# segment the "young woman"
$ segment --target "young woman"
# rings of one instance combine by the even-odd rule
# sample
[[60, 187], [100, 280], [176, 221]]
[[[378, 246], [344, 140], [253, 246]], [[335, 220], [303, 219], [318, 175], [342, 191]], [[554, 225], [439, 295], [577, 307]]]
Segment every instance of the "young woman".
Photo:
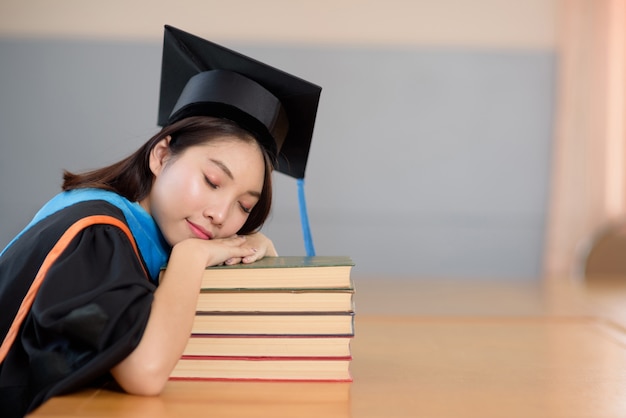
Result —
[[[176, 64], [193, 65], [197, 73], [185, 84], [163, 78], [162, 95], [172, 84], [184, 89], [177, 102], [166, 104], [164, 128], [129, 157], [110, 166], [82, 174], [65, 173], [62, 192], [45, 205], [28, 226], [6, 247], [0, 258], [0, 417], [21, 416], [51, 397], [112, 377], [122, 389], [132, 394], [153, 395], [161, 392], [184, 348], [191, 331], [202, 274], [207, 266], [253, 262], [263, 257], [278, 255], [271, 241], [258, 231], [270, 212], [272, 193], [271, 174], [277, 162], [282, 143], [293, 145], [292, 134], [307, 146], [294, 148], [300, 155], [288, 169], [304, 170], [317, 103], [308, 104], [304, 124], [296, 101], [288, 111], [274, 91], [290, 96], [302, 96], [296, 90], [308, 83], [271, 69], [181, 31], [166, 27], [166, 46], [170, 46]], [[209, 48], [210, 55], [221, 54], [243, 68], [254, 69], [248, 77], [233, 69], [196, 69], [199, 58], [183, 59], [180, 54]], [[257, 73], [277, 77], [273, 89], [267, 90], [272, 80], [265, 80], [261, 86], [254, 78]], [[193, 73], [188, 69], [170, 72], [176, 75]]]
[[[119, 385], [129, 393], [151, 395], [161, 391], [180, 355], [190, 333], [204, 267], [222, 264], [249, 263], [268, 255], [277, 255], [271, 241], [257, 231], [269, 213], [271, 198], [271, 164], [267, 153], [249, 133], [228, 120], [201, 116], [184, 119], [162, 130], [133, 155], [111, 166], [81, 175], [65, 173], [64, 192], [51, 201], [38, 216], [44, 219], [26, 230], [0, 257], [0, 305], [2, 309], [2, 330], [5, 334], [11, 325], [9, 312], [17, 311], [22, 298], [14, 296], [24, 291], [62, 234], [77, 220], [93, 216], [109, 216], [127, 225], [133, 237], [127, 237], [115, 224], [99, 223], [85, 227], [70, 238], [70, 242], [56, 250], [59, 254], [48, 268], [28, 316], [2, 366], [1, 377], [14, 383], [0, 392], [2, 407], [36, 405], [49, 396], [82, 386], [110, 371]], [[169, 255], [167, 267], [159, 280], [159, 269]], [[140, 258], [133, 247], [133, 238], [137, 242]], [[50, 209], [58, 204], [62, 209]]]

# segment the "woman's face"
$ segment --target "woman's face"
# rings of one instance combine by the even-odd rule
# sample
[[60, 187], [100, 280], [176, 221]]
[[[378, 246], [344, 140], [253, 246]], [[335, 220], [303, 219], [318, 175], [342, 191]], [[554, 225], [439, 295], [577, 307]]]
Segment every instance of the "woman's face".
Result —
[[245, 142], [235, 137], [228, 137], [201, 145], [190, 147], [174, 158], [169, 152], [169, 137], [159, 142], [151, 152], [150, 167], [154, 175], [153, 186], [148, 196], [140, 203], [154, 218], [168, 243], [172, 246], [188, 238], [209, 239], [231, 237], [244, 225], [250, 212], [259, 199], [263, 187], [265, 167], [263, 155], [256, 141]]

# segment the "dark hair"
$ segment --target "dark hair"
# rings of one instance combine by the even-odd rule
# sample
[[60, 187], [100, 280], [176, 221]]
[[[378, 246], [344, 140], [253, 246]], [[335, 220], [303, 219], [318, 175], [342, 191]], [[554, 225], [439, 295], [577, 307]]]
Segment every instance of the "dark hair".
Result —
[[[69, 190], [83, 188], [94, 188], [103, 189], [115, 192], [133, 202], [141, 200], [149, 195], [154, 179], [149, 165], [150, 153], [157, 143], [168, 136], [172, 137], [170, 144], [170, 151], [174, 157], [189, 147], [202, 144], [228, 136], [237, 138], [245, 142], [256, 141], [255, 137], [249, 132], [230, 120], [212, 117], [197, 116], [183, 119], [165, 127], [155, 135], [133, 154], [122, 160], [109, 166], [79, 174], [64, 170], [62, 190]], [[247, 220], [238, 233], [247, 234], [257, 231], [263, 224], [269, 215], [271, 209], [272, 193], [271, 173], [273, 169], [270, 157], [266, 150], [260, 145], [265, 161], [265, 169], [263, 189], [259, 200], [254, 207]]]

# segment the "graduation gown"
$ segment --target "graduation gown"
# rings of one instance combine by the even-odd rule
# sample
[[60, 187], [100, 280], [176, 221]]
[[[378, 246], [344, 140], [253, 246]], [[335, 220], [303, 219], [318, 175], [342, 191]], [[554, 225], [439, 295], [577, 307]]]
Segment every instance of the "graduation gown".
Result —
[[[109, 370], [131, 353], [140, 341], [148, 319], [156, 286], [129, 230], [125, 233], [119, 226], [106, 223], [98, 223], [81, 228], [59, 247], [59, 238], [78, 220], [97, 215], [116, 220], [123, 226], [127, 226], [127, 218], [122, 209], [104, 200], [88, 200], [69, 205], [36, 222], [15, 239], [0, 257], [0, 339], [5, 339], [36, 276], [42, 280], [31, 305], [24, 317], [9, 351], [0, 365], [0, 417], [23, 416], [51, 397], [87, 386], [103, 378], [110, 378]], [[52, 261], [46, 268], [41, 265], [52, 250]]]

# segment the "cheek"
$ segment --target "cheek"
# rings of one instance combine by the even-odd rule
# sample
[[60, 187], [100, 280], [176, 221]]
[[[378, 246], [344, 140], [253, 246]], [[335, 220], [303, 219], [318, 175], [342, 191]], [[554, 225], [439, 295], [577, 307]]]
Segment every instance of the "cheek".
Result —
[[206, 187], [203, 183], [197, 176], [193, 176], [186, 170], [182, 170], [177, 167], [173, 167], [166, 175], [162, 177], [159, 186], [160, 201], [170, 207], [177, 207], [183, 209], [200, 200]]
[[183, 176], [173, 175], [177, 173], [173, 171], [157, 179], [153, 186], [151, 193], [151, 198], [152, 206], [151, 211], [153, 216], [164, 233], [168, 232], [172, 227], [177, 228], [178, 221], [189, 216], [189, 212], [194, 201], [193, 194], [198, 194], [198, 187], [189, 184]]
[[179, 181], [174, 184], [175, 196], [177, 197], [176, 204], [183, 208], [196, 209], [201, 206], [201, 204], [205, 198], [206, 189], [206, 185], [201, 181], [187, 177], [179, 179]]
[[241, 215], [237, 214], [230, 217], [230, 222], [224, 226], [223, 231], [225, 236], [231, 236], [237, 233], [245, 223], [248, 217]]

